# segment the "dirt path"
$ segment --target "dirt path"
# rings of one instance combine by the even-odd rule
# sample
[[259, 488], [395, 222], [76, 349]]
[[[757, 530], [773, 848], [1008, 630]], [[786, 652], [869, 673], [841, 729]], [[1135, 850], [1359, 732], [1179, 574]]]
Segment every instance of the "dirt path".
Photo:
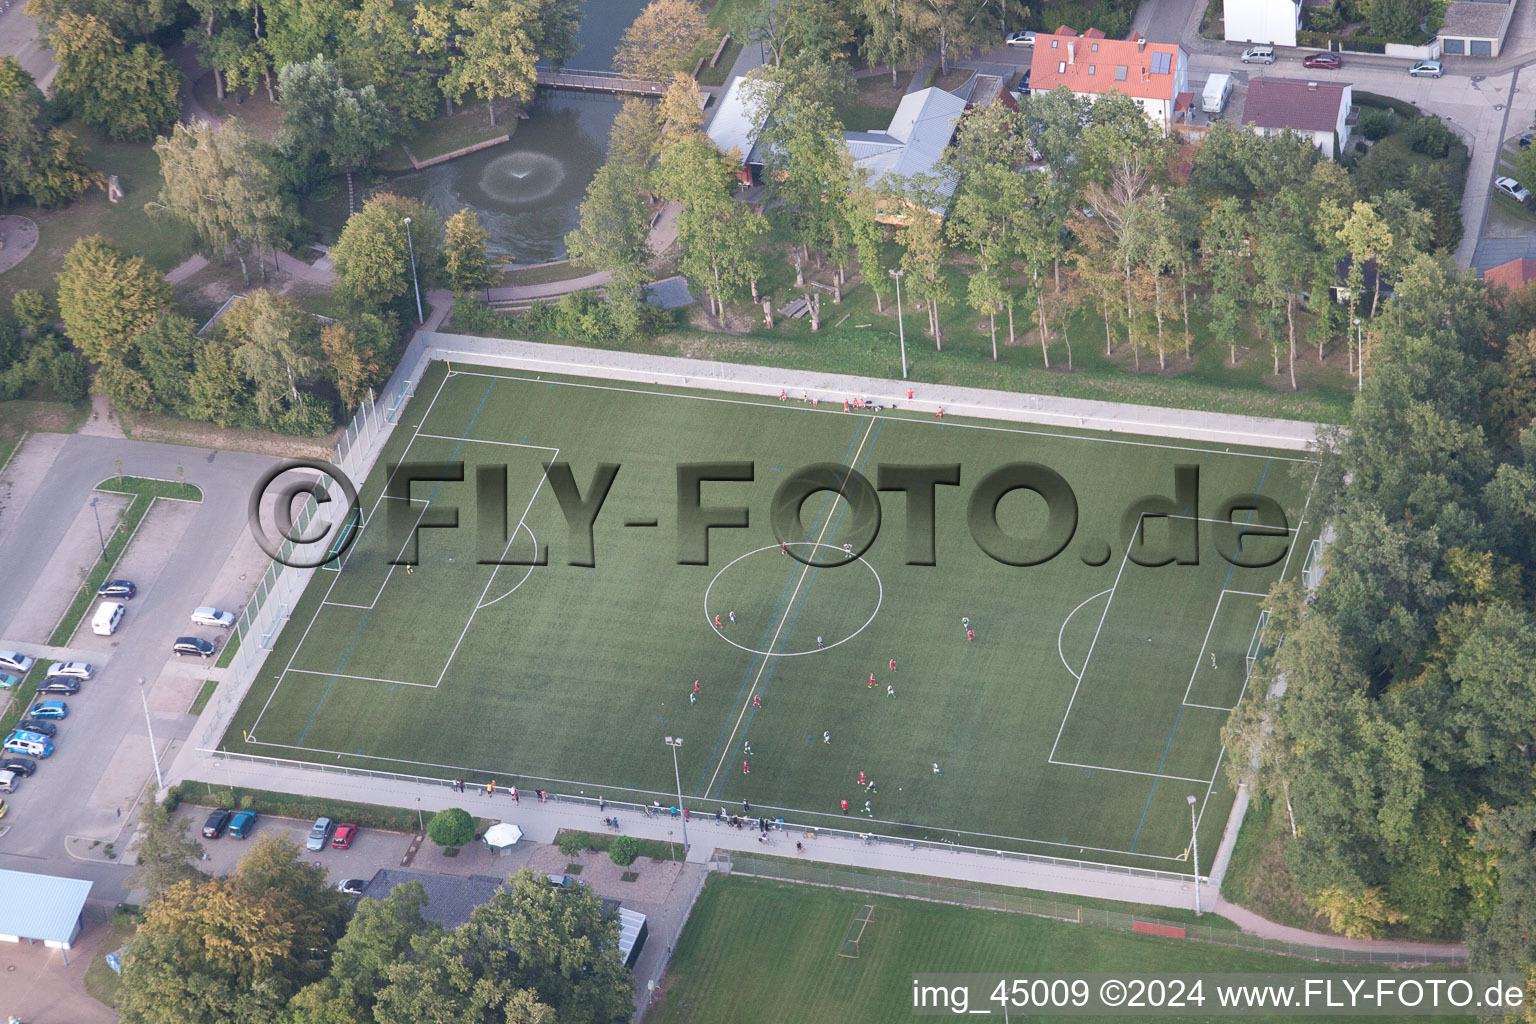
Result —
[[124, 439], [126, 435], [119, 420], [113, 411], [108, 397], [94, 392], [90, 395], [91, 405], [91, 414], [77, 432], [83, 435]]

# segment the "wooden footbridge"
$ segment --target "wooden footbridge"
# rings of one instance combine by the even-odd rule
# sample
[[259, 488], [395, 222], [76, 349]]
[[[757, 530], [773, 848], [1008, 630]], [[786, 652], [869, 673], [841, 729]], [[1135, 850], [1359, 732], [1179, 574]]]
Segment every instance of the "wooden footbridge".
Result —
[[666, 84], [628, 78], [616, 72], [568, 69], [557, 71], [542, 68], [537, 71], [537, 85], [542, 87], [594, 92], [602, 92], [625, 95], [660, 96], [666, 92]]

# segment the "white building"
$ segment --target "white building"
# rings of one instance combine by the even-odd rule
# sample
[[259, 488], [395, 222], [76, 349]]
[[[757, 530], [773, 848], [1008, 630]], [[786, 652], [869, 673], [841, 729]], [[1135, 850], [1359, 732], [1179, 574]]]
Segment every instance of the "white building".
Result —
[[1302, 7], [1302, 0], [1223, 0], [1224, 36], [1227, 41], [1250, 43], [1266, 43], [1283, 46], [1296, 46]]
[[1310, 139], [1327, 158], [1334, 159], [1347, 147], [1353, 126], [1352, 85], [1281, 78], [1255, 78], [1250, 81], [1241, 122], [1261, 134], [1274, 134], [1288, 129]]

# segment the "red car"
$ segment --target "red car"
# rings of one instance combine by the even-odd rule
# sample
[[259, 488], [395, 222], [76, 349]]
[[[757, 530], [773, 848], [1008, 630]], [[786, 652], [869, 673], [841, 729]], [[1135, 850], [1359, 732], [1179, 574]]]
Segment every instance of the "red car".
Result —
[[358, 826], [350, 823], [343, 823], [337, 827], [331, 841], [332, 848], [348, 849], [358, 833]]
[[1343, 64], [1339, 57], [1331, 53], [1317, 53], [1305, 57], [1302, 62], [1304, 67], [1308, 68], [1329, 69], [1339, 69]]

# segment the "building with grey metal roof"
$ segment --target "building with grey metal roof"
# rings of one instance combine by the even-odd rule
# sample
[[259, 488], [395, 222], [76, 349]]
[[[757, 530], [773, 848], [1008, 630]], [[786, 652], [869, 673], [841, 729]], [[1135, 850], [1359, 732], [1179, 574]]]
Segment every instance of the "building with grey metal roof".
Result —
[[0, 869], [0, 940], [12, 941], [44, 942], [48, 947], [68, 950], [82, 928], [81, 914], [92, 887], [91, 881]]

